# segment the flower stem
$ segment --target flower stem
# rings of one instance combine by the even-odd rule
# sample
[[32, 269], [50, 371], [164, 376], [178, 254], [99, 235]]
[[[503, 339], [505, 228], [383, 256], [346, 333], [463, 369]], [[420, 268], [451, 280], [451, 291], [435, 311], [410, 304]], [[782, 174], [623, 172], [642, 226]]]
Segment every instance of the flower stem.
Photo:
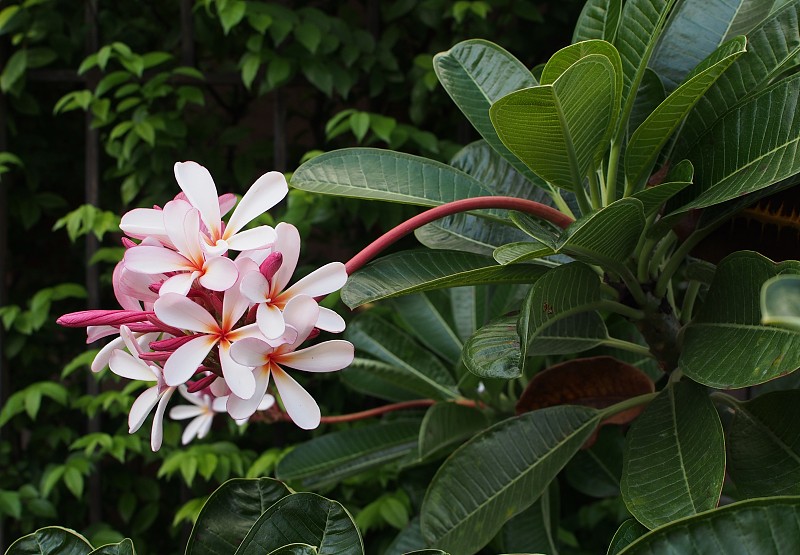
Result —
[[[438, 401], [431, 399], [421, 399], [391, 404], [363, 411], [341, 415], [329, 416], [325, 416], [321, 417], [320, 424], [329, 424], [351, 422], [379, 416], [391, 412], [411, 409], [428, 407], [442, 401]], [[266, 416], [258, 419], [269, 421], [275, 420], [286, 421], [292, 421], [287, 413], [281, 411], [271, 415], [268, 410]], [[459, 399], [451, 402], [464, 406], [473, 407], [480, 406], [477, 402], [466, 399]]]
[[454, 201], [432, 208], [413, 217], [397, 226], [374, 241], [348, 261], [345, 266], [348, 275], [358, 270], [393, 243], [418, 228], [438, 219], [451, 215], [472, 210], [494, 208], [514, 210], [528, 213], [548, 221], [562, 228], [568, 227], [574, 220], [568, 216], [551, 207], [534, 201], [512, 197], [494, 196], [472, 198]]

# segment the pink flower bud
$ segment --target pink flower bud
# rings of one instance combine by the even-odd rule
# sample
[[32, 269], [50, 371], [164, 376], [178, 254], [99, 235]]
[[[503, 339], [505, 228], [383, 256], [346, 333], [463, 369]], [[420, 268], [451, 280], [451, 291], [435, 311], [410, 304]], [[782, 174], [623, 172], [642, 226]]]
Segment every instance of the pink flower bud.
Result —
[[149, 316], [154, 316], [154, 312], [129, 310], [87, 310], [66, 314], [57, 319], [57, 324], [67, 327], [83, 327], [91, 325], [95, 326], [106, 325], [117, 325], [128, 324], [146, 321]]

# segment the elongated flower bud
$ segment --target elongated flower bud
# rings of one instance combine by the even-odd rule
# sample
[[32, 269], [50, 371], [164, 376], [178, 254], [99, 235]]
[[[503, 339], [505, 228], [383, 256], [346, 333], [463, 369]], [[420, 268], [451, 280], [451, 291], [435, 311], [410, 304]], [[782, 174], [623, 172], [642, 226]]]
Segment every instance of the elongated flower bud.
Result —
[[106, 325], [120, 325], [146, 321], [154, 312], [145, 311], [123, 310], [87, 310], [66, 314], [57, 319], [57, 324], [67, 327], [85, 327], [91, 325], [95, 326]]

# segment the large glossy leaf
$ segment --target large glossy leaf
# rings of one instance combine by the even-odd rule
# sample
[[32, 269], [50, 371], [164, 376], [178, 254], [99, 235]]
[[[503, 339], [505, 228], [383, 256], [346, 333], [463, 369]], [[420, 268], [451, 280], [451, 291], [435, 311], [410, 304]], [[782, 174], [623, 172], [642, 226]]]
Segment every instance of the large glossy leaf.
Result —
[[670, 171], [664, 183], [647, 188], [634, 194], [633, 197], [642, 202], [644, 210], [645, 216], [649, 216], [657, 212], [664, 203], [684, 189], [692, 184], [694, 169], [691, 163], [687, 160], [683, 160]]
[[[587, 262], [601, 265], [613, 269], [626, 260], [634, 251], [645, 224], [643, 205], [638, 199], [629, 198], [617, 201], [604, 208], [579, 219], [559, 235], [543, 236], [543, 229], [536, 220], [525, 214], [513, 212], [512, 219], [517, 225], [540, 243], [522, 244], [517, 243], [500, 247], [494, 253], [495, 259], [503, 263], [523, 260], [526, 253], [528, 257], [562, 253]], [[542, 250], [542, 244], [550, 248], [549, 252]]]
[[776, 265], [766, 258], [751, 252], [739, 252], [726, 257], [718, 266], [706, 299], [692, 323], [685, 329], [683, 349], [679, 363], [684, 373], [694, 380], [716, 388], [737, 388], [758, 384], [791, 372], [800, 367], [800, 332], [761, 324], [760, 290], [764, 282], [779, 274], [800, 274], [800, 265], [794, 261]]
[[341, 293], [343, 302], [353, 308], [369, 302], [428, 290], [488, 283], [532, 283], [548, 269], [544, 266], [527, 265], [507, 267], [498, 264], [491, 258], [471, 253], [447, 251], [413, 250], [389, 255], [373, 262], [349, 277]]
[[747, 402], [735, 403], [733, 416], [726, 428], [728, 455], [728, 470], [740, 494], [746, 497], [761, 497], [781, 495], [800, 495], [800, 428], [797, 424], [800, 414], [800, 390], [788, 390], [765, 394]]
[[621, 555], [701, 555], [721, 553], [728, 555], [768, 554], [773, 555], [794, 555], [800, 548], [800, 497], [776, 497], [739, 502], [664, 526], [641, 537], [618, 554]]
[[800, 276], [790, 275], [786, 275], [773, 278], [767, 281], [762, 288], [761, 299], [762, 323], [780, 326], [795, 330], [800, 332]]
[[620, 56], [613, 44], [605, 40], [594, 39], [580, 42], [563, 48], [555, 53], [548, 61], [543, 69], [540, 84], [545, 85], [554, 83], [572, 65], [586, 56], [597, 54], [605, 56], [613, 64], [615, 77], [614, 93], [617, 103], [614, 110], [619, 111], [619, 103], [622, 84], [622, 70]]
[[238, 478], [227, 481], [213, 492], [203, 507], [193, 527], [186, 549], [186, 555], [233, 555], [252, 526], [267, 509], [276, 502], [292, 492], [283, 483], [270, 478], [245, 479]]
[[49, 526], [38, 530], [17, 540], [10, 545], [4, 555], [87, 555], [93, 551], [91, 544], [82, 536], [73, 530], [56, 526]]
[[549, 555], [558, 555], [557, 543], [555, 535], [558, 529], [558, 516], [559, 503], [557, 481], [554, 481], [530, 507], [510, 519], [503, 527], [498, 535], [502, 543], [503, 551], [511, 553], [545, 553]]
[[479, 328], [466, 342], [463, 351], [463, 362], [469, 371], [480, 377], [508, 379], [519, 377], [522, 373], [520, 361], [521, 356], [519, 336], [517, 332], [517, 317], [505, 317]]
[[618, 426], [604, 426], [599, 432], [596, 440], [589, 449], [580, 450], [566, 466], [564, 476], [571, 487], [586, 495], [599, 498], [619, 496], [620, 492], [620, 482], [622, 471], [625, 440]]
[[771, 15], [747, 34], [747, 52], [737, 59], [707, 92], [687, 118], [676, 146], [676, 159], [682, 159], [697, 149], [697, 143], [717, 121], [743, 100], [756, 93], [779, 75], [785, 66], [793, 60], [800, 51], [800, 3], [793, 1]]
[[737, 58], [745, 52], [746, 42], [745, 37], [737, 37], [719, 47], [705, 59], [687, 76], [687, 80], [674, 91], [652, 112], [631, 137], [625, 151], [625, 169], [627, 179], [637, 191], [647, 178], [661, 150], [689, 112], [706, 91]]
[[253, 526], [235, 555], [260, 555], [285, 546], [298, 543], [315, 546], [319, 555], [364, 555], [363, 542], [356, 526], [347, 510], [337, 502], [312, 493], [295, 493], [280, 500], [270, 507]]
[[136, 553], [132, 540], [127, 538], [116, 544], [111, 544], [100, 547], [91, 552], [90, 555], [136, 555]]
[[496, 44], [480, 39], [471, 39], [460, 43], [449, 50], [435, 55], [433, 63], [435, 72], [442, 85], [457, 105], [488, 144], [520, 172], [539, 184], [540, 180], [506, 148], [500, 140], [489, 118], [489, 109], [492, 104], [507, 94], [520, 89], [536, 86], [538, 83], [526, 66], [505, 50]]
[[268, 555], [317, 555], [319, 552], [316, 547], [308, 544], [298, 543], [294, 543], [279, 548], [269, 553]]
[[368, 469], [397, 461], [411, 454], [416, 454], [420, 425], [420, 420], [401, 420], [399, 421], [382, 423], [330, 433], [317, 437], [299, 445], [282, 459], [276, 469], [276, 476], [283, 480], [300, 483], [307, 488], [313, 488], [334, 483]]
[[629, 118], [627, 126], [627, 131], [628, 135], [632, 135], [633, 133], [667, 96], [666, 92], [658, 74], [649, 68], [644, 71], [639, 87]]
[[439, 293], [444, 302], [436, 303], [435, 292], [407, 296], [393, 302], [394, 309], [407, 328], [420, 342], [447, 361], [454, 365], [459, 361], [463, 344], [445, 315], [449, 313], [449, 303], [446, 295]]
[[622, 496], [630, 512], [646, 527], [653, 529], [683, 517], [693, 515], [715, 507], [719, 499], [725, 472], [725, 455], [723, 431], [717, 412], [703, 388], [689, 381], [669, 384], [633, 423], [628, 433], [621, 486]]
[[608, 548], [607, 555], [617, 555], [625, 548], [640, 537], [649, 532], [649, 530], [634, 519], [628, 519], [622, 523], [615, 533]]
[[795, 109], [800, 99], [800, 74], [779, 82], [734, 108], [716, 122], [698, 141], [688, 155], [695, 168], [695, 186], [691, 190], [698, 195], [694, 200], [682, 207], [681, 212], [720, 203], [768, 187], [800, 172], [800, 157], [796, 156], [800, 142], [800, 115]]
[[538, 333], [532, 341], [529, 348], [530, 352], [537, 355], [554, 355], [578, 353], [595, 347], [604, 343], [609, 337], [605, 322], [597, 311], [576, 314], [557, 320]]
[[616, 89], [617, 77], [614, 66], [605, 55], [591, 54], [571, 65], [554, 83], [525, 89], [509, 94], [492, 105], [490, 115], [500, 138], [509, 149], [539, 176], [551, 183], [568, 190], [574, 190], [582, 184], [591, 164], [605, 151], [610, 128], [615, 123], [617, 102]]
[[632, 110], [635, 98], [653, 50], [659, 38], [674, 0], [628, 0], [623, 7], [620, 23], [614, 43], [618, 50], [622, 61], [623, 73], [622, 108], [622, 117], [617, 137], [619, 138], [626, 128], [627, 119]]
[[600, 418], [598, 411], [582, 407], [562, 406], [533, 412], [506, 420], [488, 429], [460, 448], [447, 459], [433, 478], [423, 501], [421, 523], [423, 534], [429, 544], [456, 553], [466, 555], [474, 553], [491, 540], [506, 520], [530, 506], [594, 430]]
[[520, 340], [522, 358], [536, 354], [530, 347], [535, 338], [545, 329], [556, 321], [580, 312], [593, 311], [601, 300], [600, 279], [597, 273], [584, 263], [574, 262], [551, 270], [536, 283], [531, 288], [522, 306], [517, 328]]
[[419, 432], [419, 457], [423, 459], [433, 456], [449, 453], [453, 448], [487, 427], [488, 423], [487, 416], [481, 411], [475, 408], [454, 403], [438, 403], [427, 410]]
[[415, 516], [409, 522], [400, 532], [386, 549], [384, 555], [404, 555], [415, 550], [424, 549], [427, 545], [422, 535], [420, 526], [419, 517]]
[[434, 206], [451, 201], [479, 196], [485, 196], [493, 194], [472, 177], [448, 165], [425, 158], [392, 151], [372, 148], [351, 148], [329, 152], [316, 157], [300, 166], [292, 175], [291, 185], [298, 189], [340, 196], [397, 202], [425, 206]]
[[446, 366], [432, 353], [420, 345], [401, 329], [380, 318], [367, 313], [351, 322], [348, 326], [345, 337], [357, 348], [405, 372], [409, 379], [416, 383], [413, 389], [421, 391], [424, 383], [428, 385], [428, 390], [434, 398], [450, 398], [455, 396], [455, 380]]
[[710, 54], [725, 40], [747, 32], [769, 14], [771, 0], [685, 0], [677, 5], [652, 56], [649, 66], [656, 71], [669, 91], [674, 90], [698, 64]]
[[572, 40], [573, 43], [594, 39], [600, 39], [612, 42], [616, 34], [622, 9], [622, 0], [589, 0], [585, 5], [577, 21]]
[[417, 378], [406, 369], [375, 360], [357, 357], [350, 366], [338, 373], [343, 381], [348, 387], [365, 394], [375, 397], [395, 402], [406, 401], [414, 399], [437, 397], [442, 394], [439, 389], [431, 385], [430, 380]]

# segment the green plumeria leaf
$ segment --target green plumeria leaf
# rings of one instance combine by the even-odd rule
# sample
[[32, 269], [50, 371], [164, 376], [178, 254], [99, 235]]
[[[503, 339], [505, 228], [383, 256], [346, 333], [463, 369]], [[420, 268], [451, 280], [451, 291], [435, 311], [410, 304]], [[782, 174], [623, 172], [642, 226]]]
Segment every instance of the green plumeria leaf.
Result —
[[740, 494], [748, 498], [784, 495], [800, 495], [800, 432], [796, 423], [800, 413], [800, 390], [787, 390], [765, 394], [746, 402], [736, 402], [731, 399], [727, 404], [733, 408], [733, 416], [726, 428], [726, 435], [728, 454], [728, 471]]
[[630, 116], [628, 121], [627, 132], [631, 136], [634, 132], [655, 109], [664, 101], [667, 96], [663, 85], [657, 73], [656, 73], [648, 67], [643, 74]]
[[719, 47], [696, 67], [689, 75], [686, 81], [667, 97], [647, 118], [633, 134], [627, 145], [625, 153], [625, 164], [626, 178], [634, 190], [639, 190], [650, 173], [660, 151], [696, 103], [721, 74], [745, 51], [746, 41], [744, 37], [737, 37]]
[[[800, 497], [775, 497], [738, 502], [688, 518], [678, 520], [644, 535], [621, 551], [618, 555], [665, 555], [676, 553], [683, 555], [699, 555], [708, 553], [753, 554], [768, 553], [772, 555], [794, 555], [800, 545]], [[735, 535], [729, 532], [735, 530]]]
[[554, 83], [525, 89], [509, 94], [493, 104], [490, 110], [492, 121], [503, 143], [534, 172], [547, 181], [564, 189], [573, 190], [581, 186], [590, 166], [606, 151], [610, 127], [615, 123], [617, 100], [616, 87], [617, 77], [614, 65], [605, 55], [591, 54], [572, 64]]
[[317, 547], [306, 544], [298, 543], [294, 543], [279, 548], [269, 553], [268, 555], [317, 555], [319, 551]]
[[594, 39], [599, 39], [612, 42], [615, 37], [619, 23], [622, 9], [622, 0], [589, 0], [585, 5], [578, 19], [572, 39], [572, 43]]
[[436, 403], [426, 413], [419, 431], [418, 453], [420, 459], [449, 453], [455, 447], [487, 427], [488, 419], [484, 413], [474, 408], [453, 403]]
[[354, 320], [348, 325], [345, 338], [353, 343], [356, 348], [369, 354], [396, 368], [401, 369], [409, 381], [409, 387], [421, 392], [426, 387], [429, 396], [439, 399], [446, 399], [456, 396], [455, 381], [449, 370], [437, 357], [402, 330], [379, 317], [367, 313]]
[[761, 324], [760, 293], [762, 285], [770, 278], [783, 274], [800, 274], [800, 263], [788, 262], [776, 265], [763, 256], [750, 252], [739, 252], [726, 257], [718, 266], [705, 301], [693, 321], [685, 330], [683, 348], [679, 364], [686, 375], [703, 384], [722, 389], [744, 387], [761, 383], [794, 371], [800, 366], [800, 332]]
[[615, 533], [608, 548], [607, 555], [618, 555], [623, 549], [645, 534], [650, 531], [634, 519], [628, 519], [622, 523]]
[[502, 539], [502, 547], [504, 551], [511, 553], [545, 553], [549, 555], [558, 555], [557, 542], [555, 534], [558, 529], [558, 492], [557, 481], [554, 481], [530, 507], [508, 520], [501, 530], [498, 536]]
[[424, 536], [428, 542], [454, 553], [474, 553], [488, 543], [508, 519], [531, 505], [596, 428], [601, 414], [592, 409], [575, 406], [559, 406], [532, 412], [503, 421], [480, 434], [452, 454], [439, 469], [429, 487], [422, 505], [421, 524]]
[[418, 340], [435, 353], [453, 365], [457, 364], [461, 355], [462, 343], [451, 323], [447, 321], [445, 314], [449, 312], [449, 299], [439, 292], [446, 302], [436, 304], [435, 292], [407, 296], [392, 302], [397, 314], [409, 330]]
[[521, 359], [520, 342], [516, 329], [517, 317], [505, 317], [479, 328], [465, 343], [462, 360], [469, 371], [478, 376], [489, 378], [511, 379], [518, 377], [522, 374], [520, 363]]
[[433, 397], [438, 398], [443, 394], [438, 388], [432, 385], [430, 380], [416, 379], [404, 368], [374, 360], [356, 357], [351, 365], [339, 373], [342, 380], [348, 387], [365, 394], [390, 401], [397, 402]]
[[540, 186], [544, 184], [506, 148], [498, 136], [489, 117], [489, 108], [496, 101], [514, 91], [538, 85], [538, 83], [526, 66], [512, 55], [494, 43], [479, 39], [473, 39], [459, 43], [449, 50], [438, 54], [434, 57], [433, 66], [440, 83], [486, 142], [521, 173]]
[[93, 550], [91, 544], [83, 536], [72, 530], [56, 526], [51, 526], [40, 529], [13, 542], [4, 555], [89, 555]]
[[773, 278], [764, 283], [761, 292], [761, 301], [762, 323], [788, 328], [800, 332], [800, 276], [790, 275], [785, 275]]
[[307, 544], [316, 547], [318, 555], [363, 555], [364, 549], [360, 534], [348, 511], [339, 503], [312, 493], [295, 493], [280, 500], [270, 507], [252, 527], [235, 555], [259, 555], [295, 543]]
[[403, 252], [387, 256], [373, 262], [354, 274], [350, 276], [341, 293], [343, 302], [352, 308], [371, 302], [402, 295], [435, 289], [490, 283], [529, 283], [534, 281], [546, 271], [547, 267], [531, 265], [506, 267], [499, 265], [491, 258], [471, 253], [444, 251], [415, 250]]
[[610, 497], [617, 497], [620, 493], [620, 483], [623, 465], [623, 455], [625, 444], [625, 440], [618, 426], [606, 426], [601, 428], [593, 445], [589, 448], [580, 450], [567, 465], [564, 472], [564, 476], [569, 484], [578, 491], [586, 495], [599, 498]]
[[377, 424], [326, 434], [310, 440], [297, 446], [278, 463], [275, 474], [279, 479], [299, 483], [304, 487], [313, 488], [336, 483], [347, 477], [355, 475], [369, 469], [397, 461], [409, 455], [416, 455], [421, 420], [402, 420]]
[[654, 214], [671, 198], [692, 184], [693, 180], [694, 168], [689, 160], [683, 160], [670, 171], [665, 183], [646, 188], [631, 196], [642, 202], [645, 216], [650, 216]]
[[492, 195], [491, 191], [470, 176], [450, 166], [429, 159], [397, 152], [372, 148], [349, 148], [322, 154], [304, 163], [292, 174], [291, 185], [302, 190], [340, 196], [397, 202], [425, 206], [433, 206], [459, 199]]
[[247, 479], [236, 478], [228, 481], [213, 492], [201, 510], [191, 532], [186, 550], [186, 555], [233, 555], [253, 525], [268, 508], [291, 492], [282, 482], [269, 478]]
[[669, 384], [645, 409], [632, 425], [627, 435], [621, 486], [622, 495], [627, 507], [640, 523], [651, 529], [659, 527], [679, 518], [696, 514], [717, 507], [725, 472], [724, 436], [718, 414], [703, 388], [689, 381]]
[[132, 540], [126, 538], [122, 541], [116, 544], [111, 544], [103, 546], [91, 552], [90, 555], [136, 555], [136, 553]]
[[605, 322], [597, 311], [574, 314], [562, 319], [558, 319], [545, 327], [535, 336], [529, 347], [529, 353], [537, 355], [555, 355], [576, 353], [591, 349], [604, 343], [609, 337]]

